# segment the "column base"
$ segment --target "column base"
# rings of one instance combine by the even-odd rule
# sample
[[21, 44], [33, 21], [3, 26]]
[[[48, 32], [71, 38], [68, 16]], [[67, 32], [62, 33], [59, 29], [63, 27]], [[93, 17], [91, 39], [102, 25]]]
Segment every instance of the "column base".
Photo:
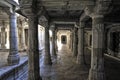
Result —
[[105, 77], [105, 73], [101, 71], [94, 70], [90, 69], [89, 74], [88, 80], [106, 80]]
[[20, 58], [19, 54], [14, 54], [16, 55], [8, 55], [8, 60], [7, 58], [8, 61], [9, 66], [10, 65], [14, 65], [19, 64]]

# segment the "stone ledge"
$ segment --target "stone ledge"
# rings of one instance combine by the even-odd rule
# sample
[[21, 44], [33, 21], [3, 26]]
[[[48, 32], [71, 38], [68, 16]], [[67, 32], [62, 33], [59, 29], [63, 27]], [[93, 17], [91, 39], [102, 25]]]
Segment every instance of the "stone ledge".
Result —
[[10, 49], [0, 49], [0, 52], [9, 52]]
[[115, 57], [108, 54], [104, 54], [104, 55], [113, 59], [120, 62], [120, 58]]
[[20, 73], [25, 73], [27, 71], [26, 68], [27, 70], [28, 58], [25, 58], [23, 61], [22, 59], [18, 65], [11, 66], [7, 66], [2, 68], [0, 68], [0, 80], [14, 80], [18, 78], [23, 74]]

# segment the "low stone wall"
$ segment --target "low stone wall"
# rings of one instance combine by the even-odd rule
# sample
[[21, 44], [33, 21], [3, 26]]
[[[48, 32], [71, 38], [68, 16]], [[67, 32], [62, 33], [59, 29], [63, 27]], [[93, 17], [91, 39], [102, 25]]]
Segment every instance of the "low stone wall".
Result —
[[20, 64], [12, 66], [8, 66], [0, 69], [0, 80], [19, 80], [17, 79], [22, 78], [22, 76], [26, 75], [24, 74], [27, 74], [28, 70], [28, 59], [25, 60], [20, 63]]

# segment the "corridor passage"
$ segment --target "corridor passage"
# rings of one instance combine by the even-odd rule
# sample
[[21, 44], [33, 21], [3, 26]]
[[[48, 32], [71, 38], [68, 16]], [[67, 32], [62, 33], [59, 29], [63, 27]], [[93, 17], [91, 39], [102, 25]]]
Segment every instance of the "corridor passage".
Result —
[[[44, 65], [43, 61], [44, 59], [44, 54], [40, 55], [40, 74], [42, 78], [42, 80], [87, 80], [88, 76], [88, 74], [90, 66], [89, 59], [90, 59], [90, 55], [88, 56], [86, 56], [87, 55], [91, 53], [86, 53], [85, 55], [86, 61], [87, 65], [81, 67], [79, 64], [76, 64], [76, 60], [74, 56], [73, 58], [72, 52], [66, 45], [62, 45], [60, 50], [58, 50], [57, 57], [52, 57], [52, 61], [54, 63], [51, 65]], [[120, 61], [114, 59], [110, 57], [105, 55], [105, 66], [106, 80], [120, 80], [119, 73], [120, 75]], [[23, 80], [27, 80], [28, 75], [27, 74], [25, 75], [18, 79]]]
[[43, 80], [87, 80], [88, 75], [88, 71], [89, 71], [87, 67], [81, 68], [80, 67], [77, 63], [76, 65], [76, 60], [77, 59], [73, 58], [72, 54], [72, 50], [71, 52], [70, 50], [66, 45], [62, 45], [60, 51], [59, 49], [57, 55], [56, 59], [55, 57], [52, 57], [52, 62], [53, 62], [52, 66], [44, 65], [43, 65], [42, 61], [43, 63], [43, 56], [40, 61], [41, 61], [40, 66], [41, 64], [40, 68], [41, 76]]

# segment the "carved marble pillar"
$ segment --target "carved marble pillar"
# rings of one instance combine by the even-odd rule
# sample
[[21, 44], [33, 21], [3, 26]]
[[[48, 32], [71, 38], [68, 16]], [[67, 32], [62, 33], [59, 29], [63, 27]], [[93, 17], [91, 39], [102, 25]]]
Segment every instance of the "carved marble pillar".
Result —
[[57, 34], [58, 30], [56, 28], [55, 30], [55, 35], [56, 33], [55, 38], [55, 48], [56, 52], [58, 52], [58, 48], [57, 41], [58, 37], [57, 39]]
[[52, 63], [50, 52], [50, 47], [49, 34], [49, 25], [47, 21], [45, 23], [45, 49], [44, 62], [45, 65], [51, 65]]
[[105, 42], [104, 38], [105, 34], [103, 33], [105, 33], [104, 26], [104, 22], [103, 17], [104, 19], [103, 15], [94, 15], [92, 18], [93, 23], [92, 30], [92, 47], [91, 62], [91, 67], [89, 73], [89, 80], [105, 80], [104, 65], [104, 46]]
[[77, 59], [77, 63], [81, 65], [81, 66], [84, 65], [84, 32], [85, 22], [82, 22], [81, 20], [80, 25], [78, 29], [78, 52]]
[[28, 33], [28, 38], [29, 42], [28, 47], [28, 65], [29, 63], [28, 68], [29, 66], [28, 75], [28, 80], [41, 80], [40, 75], [39, 69], [40, 71], [39, 66], [39, 53], [38, 38], [38, 18], [39, 17], [35, 16], [35, 14], [28, 16], [28, 22], [29, 26]]
[[18, 40], [17, 33], [17, 29], [16, 16], [15, 12], [14, 12], [10, 14], [10, 34], [9, 32], [10, 36], [9, 35], [10, 39], [10, 51], [8, 57], [8, 61], [9, 65], [11, 65], [18, 64], [20, 59], [18, 52], [18, 45], [17, 40], [18, 42], [17, 38]]
[[73, 56], [76, 57], [77, 55], [77, 29], [78, 28], [74, 27], [74, 31], [73, 35], [74, 33], [73, 42]]
[[71, 50], [72, 52], [72, 31], [70, 34], [70, 43], [69, 47]]
[[4, 21], [3, 21], [2, 25], [3, 23], [3, 25], [1, 29], [1, 49], [6, 49], [6, 46], [5, 46], [7, 38], [7, 32], [5, 31], [6, 27], [6, 25]]
[[28, 26], [29, 24], [28, 31], [28, 80], [42, 80], [42, 78], [40, 76], [40, 69], [39, 65], [40, 67], [39, 56], [39, 47], [38, 43], [39, 45], [38, 40], [39, 40], [38, 35], [38, 19], [41, 15], [41, 11], [42, 12], [40, 8], [42, 7], [38, 5], [39, 3], [39, 1], [35, 0], [19, 0], [21, 10], [24, 15], [27, 16], [28, 20]]
[[21, 24], [18, 28], [19, 41], [19, 50], [21, 51], [25, 50], [25, 34], [24, 29], [22, 25]]
[[56, 43], [55, 36], [56, 36], [55, 31], [55, 26], [50, 27], [52, 28], [52, 56], [54, 56], [55, 58], [56, 54], [56, 48], [55, 47]]
[[74, 32], [74, 30], [71, 30], [71, 50], [73, 53], [73, 46], [74, 48], [73, 44]]

